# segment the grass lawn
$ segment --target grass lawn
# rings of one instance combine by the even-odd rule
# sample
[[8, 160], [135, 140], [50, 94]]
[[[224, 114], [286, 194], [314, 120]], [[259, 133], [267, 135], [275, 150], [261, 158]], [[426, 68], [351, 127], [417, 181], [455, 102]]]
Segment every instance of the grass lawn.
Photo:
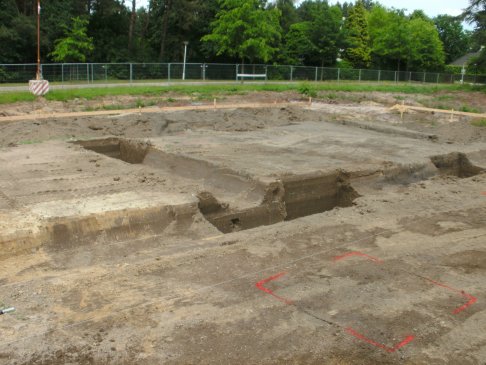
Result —
[[[253, 84], [248, 82], [244, 84], [209, 84], [201, 85], [179, 84], [168, 86], [145, 86], [138, 84], [131, 86], [53, 90], [46, 95], [46, 100], [59, 101], [66, 101], [76, 99], [95, 99], [100, 97], [125, 95], [140, 96], [160, 96], [168, 92], [194, 96], [201, 100], [210, 99], [214, 97], [231, 94], [244, 94], [250, 92], [267, 91], [278, 92], [293, 91], [310, 96], [315, 96], [320, 91], [367, 92], [382, 92], [416, 94], [433, 94], [440, 91], [479, 91], [486, 92], [486, 87], [466, 85], [390, 83], [344, 82], [327, 82], [281, 83]], [[24, 101], [34, 101], [35, 97], [25, 90], [21, 92], [0, 92], [0, 104], [5, 104]]]

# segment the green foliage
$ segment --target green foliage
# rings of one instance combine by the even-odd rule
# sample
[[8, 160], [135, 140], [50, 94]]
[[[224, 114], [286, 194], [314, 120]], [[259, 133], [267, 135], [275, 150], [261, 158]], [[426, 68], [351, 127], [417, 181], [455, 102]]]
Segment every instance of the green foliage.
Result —
[[486, 119], [481, 119], [479, 120], [475, 120], [471, 122], [472, 125], [478, 127], [486, 127]]
[[466, 106], [468, 105], [464, 105], [458, 110], [464, 112], [476, 113], [480, 113], [480, 112], [477, 108]]
[[354, 68], [369, 68], [371, 60], [370, 38], [368, 30], [368, 25], [366, 17], [366, 10], [362, 1], [358, 0], [355, 6], [349, 10], [349, 15], [345, 23], [345, 38], [346, 49], [343, 57], [352, 64]]
[[300, 94], [305, 95], [311, 97], [317, 97], [317, 92], [314, 87], [307, 83], [303, 83], [298, 86], [298, 91]]
[[72, 24], [71, 28], [65, 27], [65, 37], [56, 41], [55, 50], [50, 54], [53, 58], [54, 61], [61, 62], [85, 62], [88, 54], [92, 52], [94, 48], [93, 43], [93, 39], [87, 36], [87, 27], [88, 21], [77, 17], [72, 19]]
[[286, 44], [285, 53], [285, 62], [295, 65], [301, 65], [305, 64], [306, 58], [310, 55], [318, 52], [317, 46], [311, 41], [312, 27], [312, 23], [308, 21], [293, 24], [291, 27], [285, 38], [285, 46]]
[[[432, 21], [423, 11], [417, 10], [408, 16], [402, 11], [386, 8], [371, 0], [359, 0], [354, 4], [348, 1], [332, 6], [325, 0], [150, 0], [147, 8], [140, 8], [141, 0], [43, 0], [41, 22], [41, 61], [80, 62], [87, 60], [94, 62], [181, 62], [184, 54], [183, 41], [189, 41], [188, 62], [211, 62], [232, 63], [239, 61], [278, 63], [314, 66], [335, 66], [338, 58], [345, 60], [338, 67], [372, 68], [418, 71], [439, 71], [445, 63], [459, 57], [469, 49], [478, 50], [481, 45], [486, 45], [486, 0], [471, 0], [465, 16], [476, 25], [473, 43], [468, 32], [464, 31], [460, 20], [442, 14]], [[0, 8], [0, 63], [30, 63], [36, 61], [36, 13], [33, 0], [2, 0]], [[486, 72], [486, 49], [475, 63], [469, 71]], [[0, 75], [3, 82], [12, 76]]]
[[426, 19], [418, 13], [413, 17], [407, 17], [402, 11], [392, 10], [388, 10], [380, 6], [375, 6], [370, 13], [368, 20], [372, 44], [372, 51], [373, 63], [378, 67], [402, 70], [421, 70], [426, 71], [439, 69], [443, 67], [445, 59], [442, 42], [440, 40], [438, 32], [433, 23], [428, 19]]
[[[281, 11], [280, 24], [282, 29], [285, 34], [289, 31], [292, 25], [298, 22], [299, 18], [298, 17], [297, 11], [294, 4], [294, 0], [276, 0], [276, 1], [274, 6]], [[272, 6], [269, 7], [272, 8]]]
[[420, 18], [416, 18], [409, 21], [408, 26], [409, 37], [407, 67], [408, 69], [417, 70], [433, 71], [441, 68], [445, 62], [445, 57], [442, 42], [441, 42], [436, 28], [432, 22]]
[[212, 24], [212, 33], [207, 35], [201, 39], [205, 42], [209, 42], [214, 44], [217, 50], [217, 55], [226, 54], [230, 56], [237, 57], [243, 60], [248, 59], [251, 63], [256, 60], [269, 61], [278, 50], [276, 47], [281, 37], [281, 31], [279, 22], [280, 12], [278, 9], [265, 10], [259, 0], [220, 0], [221, 10], [216, 14], [216, 19]]
[[316, 66], [330, 66], [335, 65], [338, 54], [341, 34], [340, 29], [342, 13], [338, 6], [334, 6], [330, 7], [326, 1], [318, 0], [313, 1], [305, 0], [298, 9], [298, 14], [301, 21], [292, 25], [285, 37], [285, 46], [283, 50], [283, 58], [285, 63], [313, 65]]
[[[465, 11], [463, 15], [468, 22], [475, 24], [475, 27], [473, 35], [473, 39], [475, 43], [477, 49], [482, 46], [486, 46], [486, 0], [470, 0], [468, 8]], [[479, 69], [486, 70], [486, 48], [484, 48], [481, 53], [479, 57], [474, 62]]]
[[461, 21], [455, 17], [448, 15], [439, 15], [433, 20], [437, 28], [439, 35], [444, 47], [445, 57], [445, 62], [448, 64], [454, 61], [467, 53], [470, 50], [471, 36], [470, 32], [465, 31]]

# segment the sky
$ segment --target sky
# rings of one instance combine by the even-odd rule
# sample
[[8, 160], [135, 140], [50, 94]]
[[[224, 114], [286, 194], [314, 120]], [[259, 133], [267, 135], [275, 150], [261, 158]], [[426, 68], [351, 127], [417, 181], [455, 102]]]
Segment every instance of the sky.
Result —
[[[469, 0], [410, 0], [406, 1], [400, 0], [379, 0], [378, 2], [387, 7], [393, 7], [401, 9], [404, 8], [410, 12], [417, 9], [423, 10], [428, 16], [433, 17], [439, 14], [447, 14], [455, 16], [461, 14], [462, 10], [467, 7]], [[148, 5], [149, 0], [138, 0], [137, 3], [139, 7]], [[338, 1], [332, 0], [330, 2], [332, 5]], [[125, 0], [127, 4], [132, 1], [128, 0]], [[301, 1], [296, 2], [300, 3]], [[347, 0], [343, 0], [342, 2]]]

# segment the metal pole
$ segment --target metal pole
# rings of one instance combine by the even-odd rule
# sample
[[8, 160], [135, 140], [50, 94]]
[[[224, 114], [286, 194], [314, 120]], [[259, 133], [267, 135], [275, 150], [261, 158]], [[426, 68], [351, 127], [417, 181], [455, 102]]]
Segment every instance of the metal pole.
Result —
[[183, 72], [182, 79], [185, 80], [186, 78], [186, 69], [187, 51], [187, 46], [189, 42], [185, 41], [184, 42], [184, 55]]
[[134, 64], [130, 63], [130, 83], [132, 83], [133, 79], [133, 65]]
[[318, 69], [316, 66], [315, 71], [315, 82], [317, 82], [318, 78]]
[[62, 72], [62, 83], [64, 83], [64, 62], [61, 66]]
[[293, 66], [290, 66], [290, 81], [293, 81]]
[[379, 70], [378, 75], [378, 82], [382, 81], [381, 80], [381, 70]]
[[43, 77], [41, 77], [40, 60], [40, 13], [41, 9], [40, 4], [40, 0], [37, 0], [37, 68], [36, 79], [39, 80]]
[[340, 68], [338, 68], [337, 79], [338, 82], [340, 82], [340, 71], [341, 73]]
[[168, 82], [172, 81], [171, 80], [171, 65], [169, 62], [168, 67]]
[[427, 82], [426, 81], [426, 72], [424, 72], [423, 83]]
[[360, 68], [359, 73], [359, 80], [361, 83], [362, 77], [362, 71]]
[[89, 64], [86, 64], [87, 79], [88, 85], [90, 82], [89, 68]]
[[239, 66], [237, 63], [236, 68], [236, 81], [238, 81], [238, 74], [239, 70]]

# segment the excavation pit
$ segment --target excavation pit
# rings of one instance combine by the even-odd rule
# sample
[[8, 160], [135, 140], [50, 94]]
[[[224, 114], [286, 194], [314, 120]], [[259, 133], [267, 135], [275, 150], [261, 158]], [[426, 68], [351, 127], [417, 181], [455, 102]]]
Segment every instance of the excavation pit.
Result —
[[113, 158], [118, 159], [131, 164], [141, 164], [149, 151], [150, 144], [143, 142], [136, 142], [118, 138], [108, 138], [108, 139], [81, 141], [76, 141], [75, 144], [79, 145], [88, 150]]
[[485, 170], [477, 166], [473, 165], [464, 153], [455, 152], [446, 155], [442, 155], [431, 157], [432, 162], [439, 170], [440, 175], [446, 175], [455, 176], [461, 178], [467, 178], [475, 176], [481, 173]]
[[[283, 177], [265, 185], [257, 179], [242, 175], [228, 168], [221, 168], [205, 161], [162, 151], [147, 143], [115, 138], [101, 140], [81, 141], [76, 143], [88, 150], [132, 164], [142, 164], [158, 170], [203, 183], [207, 191], [199, 192], [197, 196], [199, 200], [199, 209], [208, 221], [224, 234], [274, 224], [328, 211], [338, 207], [350, 207], [359, 195], [349, 184], [349, 175], [341, 171], [329, 173], [318, 173]], [[238, 208], [218, 196], [223, 190], [223, 195], [246, 196], [245, 208]]]
[[206, 219], [224, 233], [228, 233], [291, 220], [332, 210], [339, 207], [349, 207], [353, 205], [353, 201], [360, 196], [352, 187], [349, 182], [349, 176], [341, 172], [329, 174], [313, 174], [301, 176], [286, 177], [280, 180], [270, 187], [261, 205], [257, 207], [241, 210], [233, 210], [226, 204], [219, 203], [210, 193], [206, 192], [199, 194], [199, 206]]

